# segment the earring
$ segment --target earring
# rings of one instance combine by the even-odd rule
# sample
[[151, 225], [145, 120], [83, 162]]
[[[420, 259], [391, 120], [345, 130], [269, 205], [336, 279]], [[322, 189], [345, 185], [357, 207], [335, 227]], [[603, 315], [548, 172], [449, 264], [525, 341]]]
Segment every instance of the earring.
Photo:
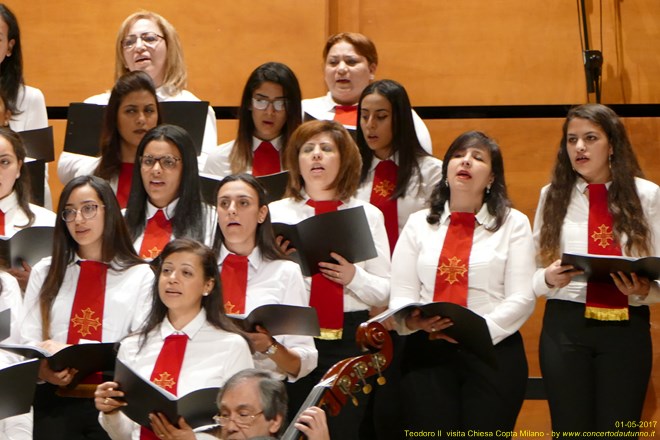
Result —
[[448, 187], [449, 185], [448, 186], [448, 181], [446, 177], [443, 179], [444, 185]]
[[486, 195], [490, 195], [491, 188], [491, 184], [488, 184], [487, 188], [486, 186]]
[[203, 296], [205, 297], [209, 295], [209, 292], [203, 292]]

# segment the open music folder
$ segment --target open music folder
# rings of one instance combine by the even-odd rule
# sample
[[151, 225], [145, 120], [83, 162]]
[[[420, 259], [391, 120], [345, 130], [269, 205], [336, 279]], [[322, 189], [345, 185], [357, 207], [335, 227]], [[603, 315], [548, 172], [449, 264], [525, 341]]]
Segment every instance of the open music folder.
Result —
[[362, 206], [358, 207], [320, 214], [306, 219], [296, 224], [273, 223], [273, 228], [276, 236], [281, 235], [291, 242], [289, 246], [295, 248], [296, 252], [290, 255], [292, 259], [300, 264], [303, 275], [311, 276], [319, 272], [318, 262], [328, 262], [337, 263], [329, 256], [332, 251], [342, 256], [350, 262], [355, 263], [375, 258], [377, 253], [366, 215]]
[[620, 271], [626, 274], [635, 273], [639, 276], [645, 277], [651, 280], [660, 279], [660, 258], [654, 256], [638, 258], [619, 256], [589, 254], [573, 253], [563, 253], [561, 261], [561, 265], [572, 265], [577, 269], [584, 270], [584, 278], [594, 281], [601, 281], [613, 283], [610, 274]]
[[31, 407], [38, 379], [39, 361], [35, 359], [22, 362], [0, 369], [0, 420], [29, 412]]
[[53, 233], [55, 227], [47, 226], [32, 226], [20, 230], [10, 237], [0, 236], [0, 267], [21, 267], [21, 260], [25, 261], [32, 267], [43, 258], [51, 255], [52, 251]]
[[318, 321], [318, 317], [315, 309], [311, 307], [298, 306], [282, 304], [268, 304], [257, 307], [247, 315], [230, 314], [226, 315], [233, 319], [236, 324], [244, 330], [248, 332], [254, 332], [257, 324], [266, 328], [271, 335], [295, 335], [320, 336], [320, 329]]
[[128, 404], [120, 408], [125, 415], [138, 424], [150, 428], [149, 413], [163, 413], [175, 427], [181, 415], [192, 428], [214, 424], [213, 417], [218, 412], [216, 401], [220, 388], [214, 387], [196, 390], [182, 397], [177, 397], [139, 375], [131, 368], [117, 359], [115, 367], [115, 375], [114, 379], [119, 385], [124, 394], [123, 400]]
[[[266, 192], [267, 203], [279, 200], [284, 196], [288, 180], [289, 171], [283, 171], [279, 173], [255, 177], [264, 188]], [[217, 203], [216, 197], [222, 178], [212, 174], [199, 172], [200, 181], [200, 185], [203, 201], [213, 206]]]

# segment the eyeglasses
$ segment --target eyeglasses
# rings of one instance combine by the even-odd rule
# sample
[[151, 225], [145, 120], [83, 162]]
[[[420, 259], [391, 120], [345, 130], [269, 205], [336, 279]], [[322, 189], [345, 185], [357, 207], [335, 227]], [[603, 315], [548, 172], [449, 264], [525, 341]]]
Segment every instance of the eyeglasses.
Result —
[[278, 112], [285, 110], [286, 106], [286, 99], [276, 99], [272, 100], [264, 98], [258, 97], [252, 97], [252, 107], [258, 110], [266, 110], [271, 103], [274, 110]]
[[150, 169], [154, 167], [157, 162], [159, 163], [162, 168], [170, 170], [176, 168], [178, 162], [181, 161], [181, 158], [169, 155], [159, 157], [155, 157], [150, 155], [145, 155], [140, 157], [140, 162], [143, 169]]
[[147, 32], [140, 35], [127, 35], [121, 42], [122, 48], [126, 50], [130, 50], [134, 48], [139, 38], [145, 46], [152, 48], [156, 46], [160, 39], [164, 39], [164, 37], [153, 32]]
[[257, 412], [259, 413], [251, 414], [239, 413], [231, 417], [223, 415], [217, 415], [212, 418], [219, 425], [225, 427], [229, 425], [230, 421], [233, 421], [237, 426], [242, 427], [247, 427], [251, 426], [254, 422], [257, 416], [263, 414], [263, 411]]
[[[85, 204], [78, 210], [71, 208], [64, 209], [61, 213], [61, 218], [67, 223], [75, 221], [78, 213], [80, 213], [83, 218], [87, 220], [94, 218], [97, 214], [98, 209], [99, 205], [96, 204]], [[102, 207], [105, 205], [100, 205]]]

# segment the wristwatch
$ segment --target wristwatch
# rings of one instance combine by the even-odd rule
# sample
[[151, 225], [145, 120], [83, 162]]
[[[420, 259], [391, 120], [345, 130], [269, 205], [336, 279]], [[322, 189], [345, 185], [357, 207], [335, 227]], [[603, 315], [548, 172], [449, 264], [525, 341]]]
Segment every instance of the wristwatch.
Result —
[[268, 356], [273, 356], [278, 350], [279, 349], [279, 345], [276, 340], [273, 339], [272, 343], [263, 353], [267, 355]]

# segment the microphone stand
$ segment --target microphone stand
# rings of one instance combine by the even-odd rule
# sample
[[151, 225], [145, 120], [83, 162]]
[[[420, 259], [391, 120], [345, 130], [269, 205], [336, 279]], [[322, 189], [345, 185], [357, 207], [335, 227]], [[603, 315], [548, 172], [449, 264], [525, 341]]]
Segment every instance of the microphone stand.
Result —
[[601, 102], [600, 80], [602, 71], [603, 57], [601, 50], [591, 50], [589, 47], [589, 28], [586, 15], [585, 0], [580, 0], [581, 8], [581, 17], [584, 39], [583, 60], [585, 68], [586, 81], [587, 85], [587, 94], [595, 92], [597, 104]]

